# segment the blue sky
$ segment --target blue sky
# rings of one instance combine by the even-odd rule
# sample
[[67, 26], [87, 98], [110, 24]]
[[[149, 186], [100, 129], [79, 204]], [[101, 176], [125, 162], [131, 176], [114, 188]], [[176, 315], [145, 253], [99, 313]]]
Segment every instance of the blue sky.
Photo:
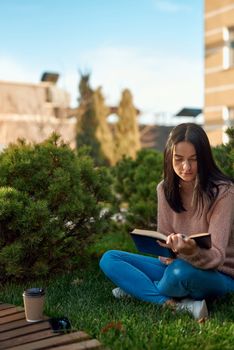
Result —
[[145, 115], [160, 112], [176, 112], [184, 106], [203, 107], [203, 0], [42, 0], [0, 0], [0, 80], [38, 82], [43, 71], [54, 71], [60, 73], [59, 85], [69, 91], [74, 105], [78, 94], [79, 71], [91, 73], [91, 84], [93, 88], [101, 86], [107, 103], [112, 104], [118, 103], [122, 90], [127, 87], [132, 91], [135, 104]]

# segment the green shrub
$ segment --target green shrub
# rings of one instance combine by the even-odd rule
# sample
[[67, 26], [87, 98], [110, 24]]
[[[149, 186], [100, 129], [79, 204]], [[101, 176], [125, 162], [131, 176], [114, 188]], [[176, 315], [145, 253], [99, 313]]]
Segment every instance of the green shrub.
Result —
[[127, 212], [126, 217], [129, 228], [139, 227], [140, 228], [156, 228], [157, 221], [156, 217], [157, 213], [157, 205], [156, 186], [162, 180], [163, 164], [163, 156], [161, 152], [149, 149], [144, 149], [138, 152], [136, 160], [133, 160], [129, 158], [124, 158], [114, 167], [115, 187], [120, 208], [125, 204], [127, 207]]
[[106, 168], [95, 168], [92, 160], [83, 150], [77, 155], [65, 144], [61, 141], [57, 135], [53, 134], [49, 139], [40, 144], [30, 145], [23, 141], [10, 145], [0, 156], [0, 279], [27, 278], [46, 276], [52, 272], [67, 270], [77, 266], [84, 257], [84, 252], [88, 244], [96, 233], [105, 231], [109, 223], [107, 213], [101, 215], [105, 202], [111, 198], [110, 188], [111, 182], [111, 177]]
[[231, 177], [234, 178], [234, 128], [230, 128], [226, 131], [229, 137], [229, 142], [226, 144], [224, 144], [214, 147], [213, 150], [214, 157], [218, 165], [223, 171], [225, 173]]

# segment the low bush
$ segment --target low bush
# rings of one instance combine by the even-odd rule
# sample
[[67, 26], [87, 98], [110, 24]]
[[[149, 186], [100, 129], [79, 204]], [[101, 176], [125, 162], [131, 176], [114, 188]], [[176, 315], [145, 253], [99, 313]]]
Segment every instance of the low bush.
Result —
[[234, 178], [234, 128], [230, 128], [227, 130], [227, 134], [229, 138], [229, 142], [225, 144], [220, 145], [213, 148], [213, 151], [214, 157], [218, 165], [222, 171], [231, 177]]
[[162, 153], [155, 150], [148, 149], [144, 149], [139, 151], [135, 160], [128, 158], [124, 158], [117, 164], [113, 170], [113, 174], [115, 179], [115, 185], [114, 187], [119, 205], [120, 208], [126, 206], [127, 210], [126, 214], [126, 218], [129, 228], [133, 228], [137, 226], [139, 228], [149, 228], [153, 229], [156, 228], [157, 221], [156, 217], [157, 213], [157, 206], [156, 185], [162, 180], [163, 166], [163, 157]]
[[58, 135], [53, 134], [49, 139], [40, 144], [27, 144], [22, 140], [15, 144], [10, 145], [0, 156], [0, 279], [12, 279], [33, 278], [46, 276], [54, 272], [68, 270], [78, 266], [84, 257], [84, 253], [88, 244], [97, 232], [105, 232], [109, 224], [108, 217], [108, 212], [102, 212], [106, 201], [111, 199], [110, 187], [112, 180], [107, 168], [95, 168], [92, 159], [82, 150], [77, 154], [61, 141]]

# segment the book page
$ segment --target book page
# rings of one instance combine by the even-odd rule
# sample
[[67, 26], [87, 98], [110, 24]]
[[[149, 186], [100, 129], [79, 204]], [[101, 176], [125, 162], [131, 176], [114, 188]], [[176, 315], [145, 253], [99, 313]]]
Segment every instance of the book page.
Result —
[[152, 237], [165, 242], [167, 238], [167, 236], [161, 233], [156, 231], [146, 230], [139, 229], [135, 229], [131, 232], [134, 234], [145, 236], [147, 236]]

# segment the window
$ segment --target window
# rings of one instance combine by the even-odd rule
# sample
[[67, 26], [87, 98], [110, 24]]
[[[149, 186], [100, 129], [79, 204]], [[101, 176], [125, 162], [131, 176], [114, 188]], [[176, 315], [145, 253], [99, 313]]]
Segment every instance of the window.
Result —
[[224, 44], [225, 42], [223, 49], [223, 68], [226, 69], [230, 68], [230, 67], [234, 66], [234, 27], [230, 27], [232, 28], [224, 28], [223, 30], [223, 34]]
[[229, 117], [228, 122], [230, 127], [233, 127], [234, 125], [234, 106], [233, 108], [229, 108]]
[[230, 66], [234, 66], [234, 28], [232, 28], [229, 32], [229, 46], [230, 62]]
[[234, 107], [225, 107], [227, 106], [223, 107], [223, 118], [224, 122], [223, 129], [223, 143], [228, 143], [229, 141], [228, 135], [226, 134], [226, 130], [231, 127], [234, 127]]
[[234, 107], [230, 107], [224, 106], [222, 110], [222, 116], [224, 121], [224, 125], [228, 127], [234, 126]]

